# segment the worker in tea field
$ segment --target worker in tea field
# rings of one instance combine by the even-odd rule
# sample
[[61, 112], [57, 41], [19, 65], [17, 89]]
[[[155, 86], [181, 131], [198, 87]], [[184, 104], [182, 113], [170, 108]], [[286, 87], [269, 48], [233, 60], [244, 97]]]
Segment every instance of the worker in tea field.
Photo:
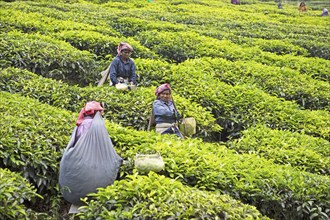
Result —
[[322, 13], [321, 16], [328, 16], [328, 9], [326, 8], [324, 8]]
[[283, 6], [281, 2], [277, 2], [279, 3], [276, 5], [278, 5], [278, 9], [283, 9]]
[[305, 3], [303, 2], [301, 2], [298, 9], [300, 12], [306, 12], [307, 11], [307, 7]]
[[179, 130], [178, 125], [178, 121], [181, 117], [176, 108], [171, 96], [172, 91], [169, 84], [165, 83], [160, 86], [156, 89], [155, 94], [157, 97], [153, 104], [153, 108], [152, 110], [154, 117], [154, 118], [156, 125], [156, 132], [163, 134], [174, 134], [181, 138], [183, 138], [183, 136]]
[[240, 4], [240, 1], [238, 0], [231, 0], [231, 3], [234, 4]]
[[103, 108], [99, 102], [91, 101], [92, 102], [87, 102], [80, 112], [76, 122], [76, 126], [73, 131], [69, 142], [64, 152], [60, 163], [59, 182], [62, 195], [65, 200], [72, 204], [68, 214], [80, 212], [78, 208], [85, 204], [80, 200], [88, 194], [97, 191], [97, 188], [102, 187], [104, 188], [114, 183], [117, 178], [120, 166], [123, 164], [123, 160], [116, 152], [102, 117]]
[[127, 43], [122, 42], [118, 45], [117, 50], [118, 54], [116, 58], [111, 62], [110, 69], [110, 85], [114, 85], [115, 86], [119, 89], [121, 89], [120, 84], [121, 86], [125, 85], [129, 87], [126, 88], [131, 89], [136, 88], [137, 80], [136, 70], [136, 66], [134, 62], [130, 57], [130, 56], [133, 52], [133, 47]]

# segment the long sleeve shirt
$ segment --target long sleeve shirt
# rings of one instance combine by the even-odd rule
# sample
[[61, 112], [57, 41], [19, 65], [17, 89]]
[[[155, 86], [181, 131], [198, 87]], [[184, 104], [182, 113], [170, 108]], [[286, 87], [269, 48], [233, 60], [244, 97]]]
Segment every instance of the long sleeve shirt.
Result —
[[180, 116], [178, 112], [176, 110], [172, 101], [166, 102], [162, 101], [157, 99], [157, 100], [154, 101], [153, 106], [153, 111], [155, 118], [155, 120], [156, 124], [163, 123], [175, 123], [178, 118], [180, 118]]
[[93, 121], [93, 117], [89, 116], [85, 116], [85, 117], [82, 123], [78, 127], [76, 137], [77, 140], [81, 137], [86, 133], [87, 133], [87, 132], [91, 126]]
[[110, 69], [110, 78], [111, 82], [115, 85], [115, 84], [119, 83], [117, 78], [120, 77], [127, 79], [128, 79], [129, 82], [133, 82], [133, 84], [136, 84], [136, 77], [137, 79], [136, 72], [136, 66], [133, 60], [129, 58], [127, 60], [125, 63], [122, 61], [121, 56], [118, 56], [112, 61]]

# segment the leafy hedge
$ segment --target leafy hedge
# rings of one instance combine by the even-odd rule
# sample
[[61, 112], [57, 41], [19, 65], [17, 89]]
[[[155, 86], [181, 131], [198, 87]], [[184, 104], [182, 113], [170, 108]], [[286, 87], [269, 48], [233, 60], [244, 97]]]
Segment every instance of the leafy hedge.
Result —
[[250, 128], [242, 132], [244, 134], [240, 139], [227, 142], [228, 147], [240, 153], [256, 154], [272, 160], [278, 164], [288, 164], [301, 170], [305, 170], [309, 172], [322, 174], [326, 175], [330, 175], [330, 142], [320, 138], [315, 138], [307, 135], [277, 130], [273, 130], [259, 124], [258, 126]]
[[0, 49], [1, 56], [0, 59], [1, 61], [0, 66], [1, 68], [12, 66], [19, 68], [23, 68], [46, 77], [65, 80], [73, 84], [79, 83], [84, 85], [95, 81], [97, 76], [95, 70], [95, 62], [92, 54], [86, 51], [80, 51], [76, 49], [69, 44], [62, 41], [56, 40], [50, 37], [37, 34], [24, 34], [20, 32], [15, 31], [1, 34]]
[[[77, 45], [80, 40], [84, 40], [84, 47], [92, 51], [94, 36], [102, 44], [103, 36], [121, 37], [124, 33], [134, 38], [141, 49], [147, 48], [159, 56], [179, 63], [189, 58], [210, 57], [223, 58], [230, 61], [245, 60], [282, 68], [288, 68], [320, 80], [329, 81], [329, 60], [289, 55], [280, 56], [254, 47], [243, 47], [239, 44], [252, 36], [266, 50], [282, 53], [291, 53], [279, 42], [266, 48], [263, 39], [269, 40], [289, 38], [291, 42], [324, 59], [327, 55], [327, 20], [319, 17], [316, 11], [300, 15], [293, 6], [284, 11], [269, 9], [269, 5], [251, 4], [243, 7], [213, 0], [201, 2], [189, 0], [183, 2], [158, 0], [156, 4], [150, 4], [143, 0], [109, 2], [103, 5], [97, 5], [71, 0], [69, 4], [57, 1], [53, 3], [41, 0], [9, 3], [1, 2], [1, 24], [0, 67], [14, 66], [28, 69], [42, 75], [59, 79], [73, 75], [73, 83], [89, 84], [95, 82], [96, 63], [92, 54], [80, 51], [61, 41], [38, 34], [23, 34], [9, 31], [17, 28], [30, 32], [54, 33], [61, 29], [65, 39]], [[254, 155], [243, 154], [239, 155], [221, 146], [196, 140], [177, 141], [175, 137], [158, 135], [153, 132], [140, 132], [107, 122], [107, 127], [118, 151], [129, 163], [121, 172], [122, 176], [133, 172], [132, 159], [137, 152], [161, 152], [166, 162], [166, 176], [177, 179], [189, 185], [209, 190], [221, 190], [246, 203], [254, 205], [263, 213], [276, 219], [329, 219], [329, 177], [300, 171], [288, 165], [282, 166]], [[304, 133], [329, 139], [329, 113], [325, 111], [302, 111], [297, 105], [269, 96], [254, 86], [246, 85], [230, 86], [220, 82], [214, 73], [203, 74], [187, 64], [177, 66], [161, 61], [152, 61], [140, 59], [138, 64], [145, 71], [141, 72], [142, 85], [155, 85], [168, 81], [181, 96], [201, 104], [214, 114], [219, 124], [225, 127], [222, 136], [236, 136], [246, 127], [252, 127], [260, 122], [265, 123], [267, 127]], [[42, 194], [47, 196], [48, 202], [57, 192], [56, 180], [58, 174], [57, 167], [61, 154], [58, 146], [64, 147], [68, 141], [66, 137], [70, 134], [76, 115], [42, 104], [31, 99], [2, 92], [0, 110], [5, 113], [1, 126], [1, 144], [5, 147], [0, 150], [1, 167], [7, 166], [28, 176]], [[86, 88], [70, 87], [74, 92], [65, 97], [64, 104], [59, 101], [65, 90], [51, 95], [52, 82], [43, 81], [47, 89], [40, 95], [31, 89], [23, 90], [31, 97], [36, 96], [55, 106], [79, 109], [83, 103], [80, 94], [89, 94], [86, 99], [109, 98], [103, 92], [100, 97], [98, 92], [103, 90], [116, 97], [111, 100], [119, 100], [119, 96], [132, 100], [129, 95], [140, 94], [142, 99], [151, 97], [152, 88], [131, 93], [117, 93], [108, 88]], [[112, 114], [118, 119], [122, 109], [133, 105], [116, 105]], [[77, 36], [73, 30], [82, 28], [92, 36]], [[305, 56], [305, 50], [290, 45], [292, 50]], [[317, 105], [313, 98], [323, 92], [310, 93], [309, 100]], [[308, 156], [310, 162], [321, 159], [313, 154]], [[11, 7], [23, 12], [12, 12], [16, 16], [10, 17]], [[38, 61], [29, 60], [30, 50]], [[26, 80], [20, 88], [33, 85]], [[14, 86], [5, 91], [16, 92], [18, 87]], [[132, 123], [125, 116], [121, 120], [126, 124]], [[78, 61], [83, 60], [82, 69], [76, 67]], [[323, 167], [316, 165], [317, 172], [323, 172]], [[26, 19], [25, 13], [29, 13], [34, 19]], [[315, 143], [317, 139], [307, 139], [307, 143]], [[45, 177], [45, 165], [51, 168]], [[50, 43], [51, 47], [39, 46]], [[234, 38], [243, 36], [243, 41]], [[51, 146], [49, 141], [55, 143], [56, 147]], [[81, 99], [80, 103], [69, 103]], [[38, 139], [43, 146], [36, 145]], [[309, 94], [306, 88], [302, 93]], [[28, 171], [23, 167], [31, 167]]]
[[31, 100], [21, 97], [17, 98], [7, 93], [1, 92], [1, 97], [0, 101], [1, 105], [0, 109], [3, 114], [1, 122], [1, 137], [0, 141], [2, 146], [0, 153], [0, 167], [6, 167], [15, 172], [21, 172], [23, 177], [27, 179], [37, 188], [37, 192], [44, 197], [44, 204], [49, 204], [51, 197], [57, 194], [56, 186], [58, 182], [58, 164], [60, 160], [61, 152], [69, 140], [71, 126], [74, 122], [73, 117], [70, 118], [70, 113], [57, 109], [50, 109], [45, 105], [38, 105], [34, 102], [29, 103]]
[[82, 207], [83, 212], [78, 214], [80, 219], [95, 219], [99, 218], [106, 219], [196, 219], [268, 219], [260, 214], [254, 207], [243, 204], [225, 195], [221, 195], [217, 192], [213, 192], [203, 191], [185, 186], [178, 181], [161, 176], [152, 172], [147, 176], [140, 176], [136, 173], [127, 177], [126, 179], [116, 182], [111, 186], [99, 189], [97, 193], [91, 194], [91, 200], [86, 206]]
[[84, 31], [78, 30], [80, 31], [63, 31], [58, 33], [52, 34], [54, 38], [68, 42], [77, 49], [82, 50], [86, 50], [93, 54], [99, 56], [98, 59], [104, 59], [110, 56], [111, 61], [117, 54], [117, 47], [119, 42], [129, 42], [134, 49], [134, 54], [133, 52], [132, 57], [141, 57], [153, 59], [159, 59], [159, 56], [145, 47], [141, 46], [140, 42], [137, 41], [131, 38], [129, 38], [105, 36], [97, 32], [89, 31]]
[[189, 28], [184, 25], [169, 23], [171, 22], [165, 21], [151, 20], [139, 18], [125, 17], [121, 17], [115, 20], [112, 20], [111, 25], [115, 30], [119, 31], [122, 35], [127, 36], [132, 36], [132, 37], [140, 32], [150, 30], [166, 31], [170, 31], [173, 32], [187, 30], [185, 29]]
[[[263, 4], [254, 0], [254, 4], [246, 5], [242, 6], [232, 5], [228, 2], [224, 2], [213, 0], [206, 2], [187, 1], [183, 2], [175, 2], [159, 16], [166, 17], [169, 22], [176, 23], [190, 24], [191, 28], [203, 30], [207, 33], [214, 31], [219, 32], [229, 32], [234, 33], [236, 37], [246, 36], [251, 38], [272, 39], [278, 39], [294, 37], [292, 34], [296, 34], [298, 39], [301, 35], [307, 34], [315, 36], [315, 41], [318, 41], [320, 36], [327, 37], [326, 26], [327, 28], [327, 19], [319, 19], [319, 11], [311, 11], [303, 15], [298, 12], [296, 7], [289, 4], [285, 5], [285, 10], [278, 10], [276, 6], [268, 3]], [[252, 1], [243, 1], [246, 3]], [[153, 17], [149, 16], [150, 20]]]
[[269, 52], [263, 52], [259, 49], [255, 47], [242, 47], [227, 40], [218, 40], [210, 37], [202, 36], [195, 32], [174, 32], [152, 31], [146, 31], [139, 33], [134, 37], [141, 42], [146, 42], [145, 46], [168, 60], [180, 63], [188, 59], [203, 57], [212, 57], [223, 58], [231, 61], [244, 60], [254, 61], [271, 66], [286, 67], [297, 70], [301, 73], [309, 75], [315, 78], [319, 78], [329, 82], [330, 72], [329, 70], [330, 62], [319, 58], [311, 58], [288, 55], [276, 55]]
[[311, 57], [318, 57], [323, 58], [327, 60], [330, 60], [330, 51], [329, 44], [325, 43], [327, 42], [327, 38], [324, 38], [324, 42], [315, 42], [312, 40], [308, 40], [300, 38], [293, 40], [293, 44], [299, 45], [299, 46], [304, 48], [308, 50]]
[[[175, 178], [189, 185], [208, 190], [219, 190], [230, 195], [243, 202], [256, 206], [260, 212], [272, 218], [281, 219], [285, 216], [292, 219], [299, 218], [301, 219], [316, 215], [320, 217], [330, 215], [327, 210], [329, 206], [330, 197], [329, 193], [330, 177], [322, 176], [296, 170], [289, 166], [276, 165], [271, 161], [263, 159], [256, 155], [244, 154], [237, 154], [223, 146], [203, 142], [196, 139], [178, 140], [175, 136], [160, 135], [150, 132], [135, 131], [107, 122], [106, 125], [117, 152], [128, 162], [121, 172], [122, 177], [133, 171], [132, 161], [136, 153], [161, 152], [166, 165], [165, 176]], [[1, 124], [1, 133], [7, 135], [0, 138], [4, 147], [1, 152], [1, 163], [12, 170], [21, 170], [36, 187], [40, 181], [38, 192], [46, 188], [52, 191], [48, 198], [57, 193], [57, 182], [59, 161], [61, 156], [61, 151], [68, 142], [77, 114], [72, 114], [28, 98], [1, 92], [1, 105], [0, 109], [4, 114]], [[16, 130], [15, 135], [10, 131]], [[21, 117], [16, 117], [18, 112]], [[19, 140], [19, 145], [15, 144]], [[19, 153], [11, 153], [15, 151]]]
[[[103, 47], [103, 38], [109, 36], [118, 37], [118, 33], [131, 36], [140, 41], [143, 46], [152, 49], [154, 44], [159, 45], [151, 52], [177, 62], [192, 58], [204, 56], [219, 57], [231, 60], [253, 60], [265, 64], [291, 68], [314, 77], [329, 81], [329, 62], [323, 59], [300, 57], [296, 57], [291, 55], [281, 56], [265, 52], [256, 47], [243, 47], [232, 42], [240, 42], [235, 39], [235, 35], [244, 32], [251, 34], [262, 32], [264, 36], [274, 33], [283, 33], [284, 38], [291, 34], [294, 40], [300, 39], [300, 35], [304, 36], [308, 34], [318, 37], [321, 44], [327, 36], [320, 20], [312, 19], [317, 26], [307, 25], [302, 29], [292, 21], [286, 26], [275, 25], [262, 15], [266, 21], [262, 23], [257, 19], [251, 17], [248, 13], [243, 13], [250, 16], [241, 21], [241, 16], [225, 9], [226, 17], [218, 18], [218, 13], [211, 7], [196, 10], [191, 8], [182, 8], [175, 5], [164, 7], [161, 3], [144, 5], [141, 1], [128, 4], [118, 3], [107, 7], [90, 4], [82, 4], [78, 8], [71, 5], [63, 12], [64, 5], [51, 5], [56, 11], [44, 8], [42, 4], [28, 4], [23, 6], [17, 5], [11, 7], [24, 11], [12, 11], [26, 17], [25, 13], [39, 13], [32, 19], [20, 19], [33, 24], [32, 32], [36, 28], [43, 27], [50, 30], [57, 26], [52, 22], [67, 22], [71, 20], [90, 25], [86, 30], [103, 34], [99, 39], [99, 47]], [[283, 47], [282, 41], [275, 41], [274, 46], [263, 43], [263, 36], [253, 36], [258, 38], [253, 41], [261, 42], [264, 47], [270, 47], [270, 51], [280, 52], [288, 48], [290, 43]], [[76, 34], [70, 41], [78, 45], [78, 39], [83, 40], [92, 46], [94, 41], [82, 36], [77, 39]], [[46, 24], [38, 25], [38, 14], [51, 20]], [[120, 15], [116, 7], [126, 9], [127, 17]], [[191, 25], [177, 24], [182, 20], [186, 20], [194, 19]], [[208, 32], [224, 37], [230, 40], [219, 40]], [[294, 51], [305, 54], [304, 50], [291, 45]], [[19, 22], [11, 19], [4, 20], [12, 20], [10, 26], [20, 26]], [[106, 30], [109, 25], [116, 30], [112, 36], [111, 30]], [[144, 6], [144, 10], [137, 9], [135, 5]], [[323, 51], [325, 46], [321, 46], [318, 50]], [[77, 24], [63, 26], [75, 27]], [[281, 45], [278, 51], [276, 45]], [[205, 10], [206, 14], [199, 14]], [[291, 18], [280, 17], [286, 20]], [[68, 28], [61, 30], [73, 30]], [[88, 50], [93, 51], [91, 46]], [[179, 25], [178, 29], [173, 27]], [[247, 29], [242, 30], [242, 26]], [[85, 11], [91, 12], [86, 14]]]
[[[175, 73], [170, 78], [174, 83], [174, 88], [184, 88], [178, 91], [180, 95], [190, 98], [195, 101], [202, 104], [202, 106], [212, 106], [213, 112], [218, 111], [214, 114], [217, 119], [224, 119], [236, 123], [240, 126], [247, 127], [259, 122], [266, 124], [270, 127], [284, 129], [294, 131], [303, 131], [307, 134], [318, 136], [329, 139], [330, 119], [329, 112], [320, 110], [316, 111], [301, 110], [297, 104], [271, 96], [253, 86], [245, 85], [230, 86], [212, 79], [213, 77], [200, 74], [194, 70], [186, 71], [190, 67], [181, 65], [171, 71]], [[219, 124], [225, 129], [228, 123], [223, 122]], [[184, 80], [177, 76], [185, 76]]]
[[0, 20], [3, 24], [2, 28], [7, 32], [10, 30], [17, 29], [30, 34], [35, 33], [39, 33], [50, 36], [55, 39], [66, 41], [79, 50], [86, 50], [93, 54], [97, 55], [100, 58], [105, 59], [107, 55], [118, 55], [116, 50], [118, 43], [123, 41], [128, 42], [132, 45], [135, 50], [133, 56], [152, 58], [160, 58], [155, 53], [144, 47], [138, 42], [132, 38], [128, 38], [120, 37], [118, 33], [113, 29], [109, 28], [109, 25], [101, 25], [95, 26], [84, 23], [80, 23], [69, 20], [62, 20], [48, 17], [40, 13], [34, 12], [27, 12], [25, 13], [17, 10], [9, 9], [0, 9], [1, 15]]
[[[109, 35], [118, 37], [120, 35], [116, 31], [108, 26], [99, 24], [97, 26], [70, 20], [63, 20], [58, 11], [58, 18], [54, 18], [44, 15], [40, 12], [25, 12], [18, 10], [13, 7], [7, 7], [9, 8], [4, 7], [0, 9], [1, 15], [0, 20], [2, 24], [2, 28], [6, 27], [6, 29], [18, 29], [26, 33], [32, 33], [34, 32], [43, 34], [47, 34], [54, 33], [67, 30], [92, 31], [98, 32]], [[20, 5], [21, 4], [26, 7], [25, 10], [26, 10], [32, 7], [20, 1]]]
[[272, 96], [253, 86], [243, 84], [241, 85], [231, 86], [219, 81], [215, 72], [202, 73], [195, 65], [198, 67], [198, 61], [193, 60], [189, 62], [176, 65], [171, 65], [170, 71], [162, 71], [168, 67], [165, 62], [151, 61], [145, 62], [137, 62], [141, 71], [141, 80], [147, 79], [147, 83], [158, 81], [165, 81], [170, 82], [173, 88], [181, 95], [194, 101], [211, 110], [218, 123], [223, 129], [222, 136], [236, 136], [238, 132], [250, 126], [260, 123], [267, 124], [269, 127], [302, 132], [327, 139], [329, 139], [330, 117], [328, 111], [319, 110], [315, 111], [303, 110], [295, 103]]
[[[49, 79], [44, 78], [27, 71], [13, 68], [8, 68], [0, 71], [1, 78], [0, 83], [1, 90], [17, 93], [37, 99], [42, 102], [58, 107], [64, 108], [74, 112], [79, 112], [86, 102], [92, 100], [98, 100], [104, 103], [105, 109], [105, 117], [111, 121], [135, 128], [139, 130], [146, 130], [148, 123], [148, 118], [151, 113], [152, 103], [155, 99], [154, 92], [155, 87], [149, 88], [139, 88], [133, 92], [125, 92], [119, 91], [113, 87], [105, 86], [101, 87], [90, 87], [80, 88], [76, 86], [70, 86], [64, 83]], [[212, 132], [220, 132], [220, 127], [216, 124], [215, 119], [209, 111], [197, 104], [177, 95], [174, 95], [178, 110], [182, 112], [184, 108], [184, 115], [187, 117], [194, 117], [197, 123], [198, 133], [194, 136], [209, 137]]]
[[[130, 148], [125, 152], [128, 158], [132, 158], [136, 152], [149, 152], [156, 151], [162, 154], [166, 165], [165, 169], [168, 176], [180, 180], [189, 185], [208, 190], [220, 190], [243, 202], [256, 206], [261, 213], [275, 219], [303, 219], [313, 215], [324, 216], [329, 215], [327, 207], [329, 207], [329, 177], [306, 173], [302, 171], [296, 170], [289, 166], [282, 166], [276, 165], [271, 161], [260, 158], [260, 156], [246, 154], [238, 155], [222, 146], [218, 146], [213, 144], [199, 143], [195, 140], [189, 140], [181, 143], [175, 143], [168, 141], [161, 143], [157, 143], [147, 147], [146, 145], [136, 146], [134, 149]], [[317, 186], [317, 190], [312, 185]], [[322, 192], [318, 191], [322, 188]]]
[[245, 42], [242, 46], [254, 47], [253, 46], [260, 48], [263, 51], [270, 52], [278, 55], [291, 54], [291, 55], [306, 56], [308, 55], [308, 50], [297, 45], [292, 44], [290, 41], [286, 40], [263, 39], [258, 38], [244, 38]]
[[307, 109], [321, 109], [329, 111], [330, 109], [330, 85], [329, 83], [313, 79], [309, 76], [301, 74], [288, 68], [281, 68], [263, 65], [253, 61], [239, 61], [233, 62], [222, 59], [201, 58], [202, 59], [187, 60], [181, 65], [190, 66], [194, 66], [194, 68], [201, 73], [207, 74], [211, 73], [215, 77], [228, 84], [233, 85], [247, 84], [251, 85], [255, 85], [259, 88], [268, 93], [287, 100], [291, 100], [295, 101], [300, 105]]
[[[285, 34], [277, 32], [282, 30], [274, 30], [274, 35], [269, 35], [269, 26], [267, 26], [265, 30], [258, 29], [251, 34], [257, 35], [252, 38], [243, 33], [238, 31], [234, 33], [229, 33], [233, 31], [228, 30], [228, 31], [222, 29], [222, 33], [217, 30], [202, 31], [198, 33], [200, 33], [204, 35], [221, 39], [225, 38], [229, 39], [234, 43], [240, 45], [255, 46], [252, 44], [257, 42], [257, 46], [264, 51], [273, 52], [279, 55], [284, 54], [299, 55], [307, 57], [316, 57], [325, 59], [329, 61], [330, 55], [330, 50], [326, 42], [327, 38], [323, 36], [317, 36], [305, 34], [295, 33], [290, 32], [290, 33]], [[262, 33], [261, 37], [258, 33]], [[269, 40], [270, 45], [267, 44]]]
[[27, 218], [28, 214], [31, 210], [24, 206], [24, 202], [32, 200], [36, 198], [36, 197], [40, 197], [35, 191], [34, 187], [29, 184], [27, 180], [22, 177], [18, 174], [11, 171], [7, 169], [0, 168], [0, 219], [20, 219]]

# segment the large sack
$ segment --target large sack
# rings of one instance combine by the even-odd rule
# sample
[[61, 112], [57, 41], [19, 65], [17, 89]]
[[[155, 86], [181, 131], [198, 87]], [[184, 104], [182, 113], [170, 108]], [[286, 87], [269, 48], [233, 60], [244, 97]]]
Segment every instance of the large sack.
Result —
[[66, 148], [61, 160], [60, 167], [59, 181], [62, 194], [65, 200], [76, 205], [81, 205], [80, 197], [81, 198], [85, 197], [88, 193], [96, 192], [96, 189], [100, 187], [105, 187], [112, 184], [115, 180], [120, 166], [122, 162], [122, 159], [114, 150], [112, 142], [107, 131], [103, 120], [99, 112], [94, 117], [91, 127], [85, 135], [84, 135], [74, 144], [77, 127], [74, 130], [71, 136], [70, 142]]

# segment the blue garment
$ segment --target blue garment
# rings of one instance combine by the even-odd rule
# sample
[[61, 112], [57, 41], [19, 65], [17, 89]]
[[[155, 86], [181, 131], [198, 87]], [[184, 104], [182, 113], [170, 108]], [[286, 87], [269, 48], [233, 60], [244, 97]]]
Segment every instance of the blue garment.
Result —
[[175, 123], [180, 117], [179, 113], [176, 110], [172, 101], [166, 102], [162, 101], [157, 99], [157, 100], [154, 101], [153, 106], [153, 111], [155, 118], [155, 120], [156, 124], [163, 123]]
[[179, 137], [182, 138], [184, 138], [180, 132], [177, 126], [175, 126], [168, 128], [168, 129], [161, 133], [162, 134], [174, 134]]
[[110, 79], [111, 81], [114, 85], [120, 82], [118, 80], [117, 78], [120, 77], [127, 79], [135, 85], [136, 85], [136, 77], [137, 79], [136, 72], [136, 68], [135, 64], [133, 60], [129, 58], [127, 60], [125, 64], [121, 59], [121, 56], [117, 56], [112, 62], [111, 64], [110, 71]]

